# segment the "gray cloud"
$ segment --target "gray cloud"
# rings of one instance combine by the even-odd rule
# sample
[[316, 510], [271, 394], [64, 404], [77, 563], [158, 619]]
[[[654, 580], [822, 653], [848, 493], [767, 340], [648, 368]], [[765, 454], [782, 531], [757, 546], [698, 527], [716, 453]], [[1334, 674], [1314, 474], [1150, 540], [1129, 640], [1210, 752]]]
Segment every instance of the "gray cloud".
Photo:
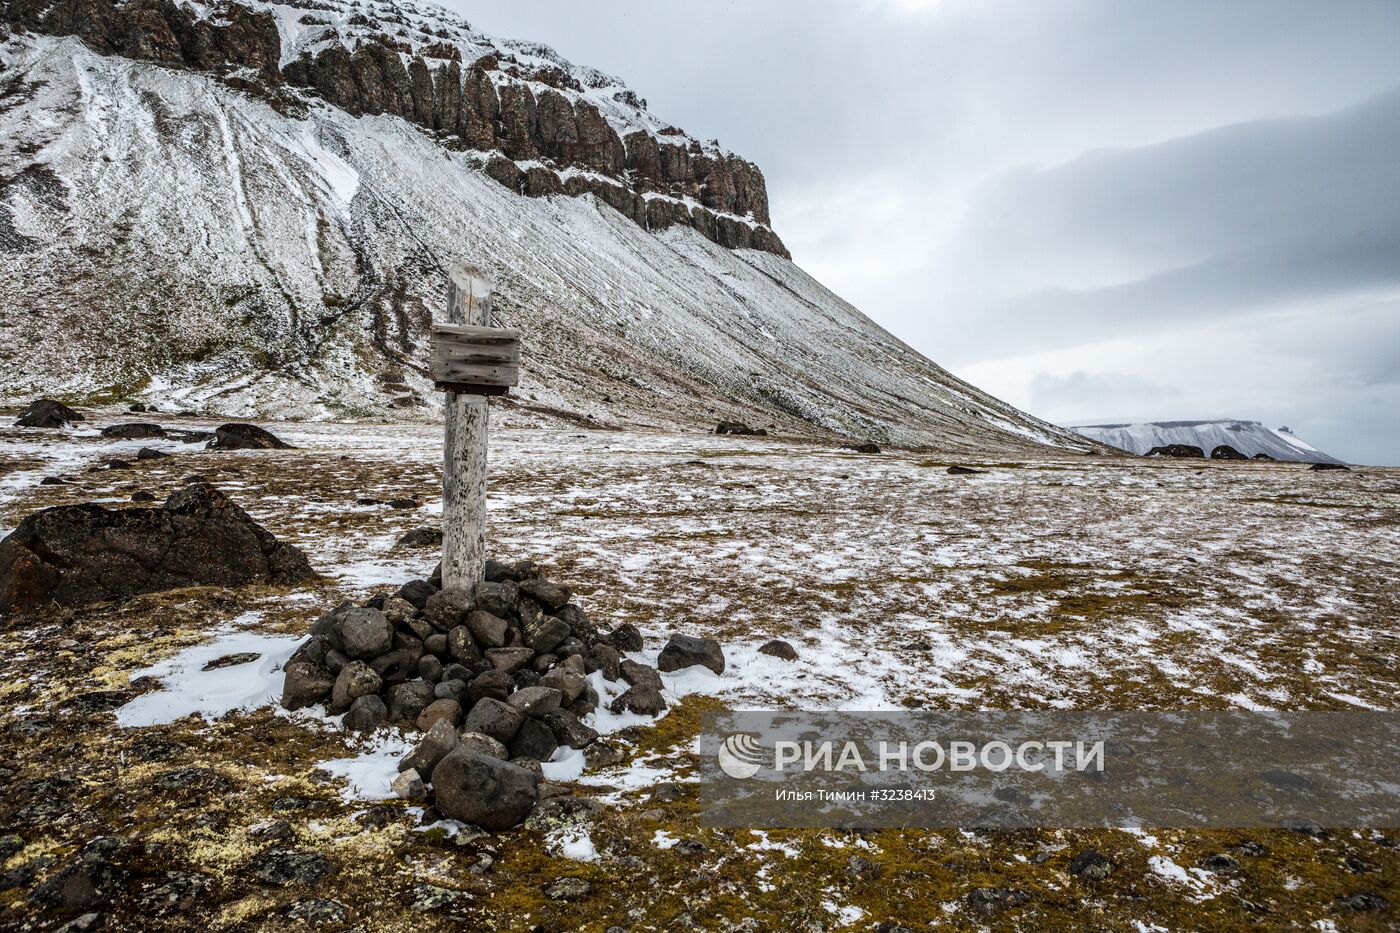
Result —
[[1400, 102], [1394, 58], [1400, 39], [1400, 3], [1358, 0], [1342, 5], [1283, 0], [1210, 3], [936, 0], [771, 0], [687, 5], [611, 0], [572, 5], [550, 0], [456, 0], [452, 5], [482, 30], [550, 42], [568, 57], [621, 75], [666, 119], [700, 136], [714, 136], [764, 167], [776, 226], [803, 267], [933, 359], [1017, 404], [1057, 421], [1230, 416], [1291, 423], [1303, 436], [1343, 457], [1400, 464], [1395, 314], [1400, 288]]

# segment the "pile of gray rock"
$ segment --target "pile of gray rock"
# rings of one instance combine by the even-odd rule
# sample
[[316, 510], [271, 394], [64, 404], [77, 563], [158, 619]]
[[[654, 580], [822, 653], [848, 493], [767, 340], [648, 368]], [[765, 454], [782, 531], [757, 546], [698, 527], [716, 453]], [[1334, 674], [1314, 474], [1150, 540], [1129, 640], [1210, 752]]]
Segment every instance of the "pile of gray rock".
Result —
[[[364, 605], [344, 604], [316, 619], [310, 637], [286, 663], [282, 705], [290, 710], [323, 704], [331, 714], [342, 714], [347, 731], [368, 732], [390, 725], [425, 733], [418, 746], [401, 764], [395, 792], [410, 799], [430, 797], [440, 814], [494, 831], [520, 824], [536, 802], [543, 763], [563, 747], [583, 750], [587, 762], [601, 763], [614, 753], [584, 721], [601, 700], [588, 675], [627, 685], [609, 709], [655, 716], [666, 708], [659, 670], [623, 656], [644, 647], [637, 627], [625, 624], [604, 635], [572, 600], [570, 589], [547, 580], [532, 561], [506, 564], [488, 560], [485, 580], [470, 590], [440, 588], [440, 577], [409, 582], [392, 595], [378, 595]], [[723, 653], [715, 640], [675, 635], [662, 651], [658, 664], [662, 672], [701, 664], [718, 673], [724, 670]]]

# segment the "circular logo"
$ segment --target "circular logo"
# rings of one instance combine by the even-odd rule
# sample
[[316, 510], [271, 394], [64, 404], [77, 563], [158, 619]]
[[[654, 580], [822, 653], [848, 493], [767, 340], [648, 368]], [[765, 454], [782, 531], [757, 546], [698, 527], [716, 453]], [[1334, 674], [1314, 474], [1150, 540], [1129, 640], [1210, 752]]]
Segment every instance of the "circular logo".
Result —
[[725, 738], [718, 749], [717, 758], [720, 769], [730, 777], [738, 779], [747, 779], [756, 775], [763, 765], [765, 757], [763, 748], [753, 736], [745, 733], [736, 733]]

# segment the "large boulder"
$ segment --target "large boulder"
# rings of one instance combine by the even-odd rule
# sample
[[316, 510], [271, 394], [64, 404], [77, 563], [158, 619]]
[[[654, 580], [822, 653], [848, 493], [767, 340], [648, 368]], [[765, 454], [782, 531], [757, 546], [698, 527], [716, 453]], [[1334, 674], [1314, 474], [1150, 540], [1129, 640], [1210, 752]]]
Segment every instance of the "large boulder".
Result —
[[1219, 460], [1245, 460], [1250, 459], [1243, 454], [1231, 445], [1223, 444], [1215, 446], [1210, 453], [1210, 459]]
[[293, 447], [263, 428], [247, 423], [228, 423], [216, 428], [213, 439], [207, 445], [207, 449], [226, 450], [259, 449], [293, 449]]
[[725, 668], [725, 660], [719, 643], [714, 639], [682, 635], [673, 635], [658, 656], [657, 668], [663, 672], [675, 671], [697, 665], [705, 667], [717, 674], [722, 674]]
[[1205, 458], [1205, 453], [1199, 446], [1182, 444], [1168, 444], [1154, 447], [1143, 456], [1159, 456], [1175, 458]]
[[102, 429], [99, 433], [104, 437], [121, 440], [162, 438], [166, 436], [166, 431], [159, 424], [138, 422], [111, 425]]
[[445, 816], [479, 826], [489, 831], [502, 831], [520, 824], [528, 816], [538, 799], [538, 777], [530, 771], [505, 761], [459, 747], [440, 761], [433, 772], [432, 779], [434, 800], [438, 810]]
[[84, 420], [84, 416], [65, 405], [54, 400], [45, 398], [33, 401], [22, 413], [14, 425], [19, 427], [58, 428]]
[[339, 623], [341, 637], [345, 652], [350, 658], [371, 659], [388, 652], [392, 648], [393, 628], [384, 613], [377, 609], [362, 607], [352, 607], [345, 612]]
[[15, 531], [0, 542], [0, 614], [34, 611], [50, 604], [72, 606], [195, 585], [295, 584], [317, 576], [300, 550], [277, 539], [216, 488], [203, 483], [191, 483], [171, 495], [162, 507], [109, 509], [93, 504], [48, 508], [26, 517]]

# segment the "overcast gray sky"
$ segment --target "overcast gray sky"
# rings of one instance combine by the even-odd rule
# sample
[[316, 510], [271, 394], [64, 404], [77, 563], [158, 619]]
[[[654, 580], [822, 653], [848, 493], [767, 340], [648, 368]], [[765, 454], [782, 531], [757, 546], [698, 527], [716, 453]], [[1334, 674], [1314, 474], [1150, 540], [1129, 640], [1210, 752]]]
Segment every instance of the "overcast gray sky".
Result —
[[1362, 462], [1400, 464], [1400, 4], [1394, 0], [1325, 2], [1086, 2], [955, 0], [810, 0], [674, 3], [634, 0], [453, 0], [448, 4], [488, 34], [544, 41], [572, 60], [619, 75], [663, 118], [698, 136], [714, 137], [761, 166], [767, 176], [775, 226], [802, 267], [937, 363], [1032, 413], [1062, 423], [1238, 417], [1289, 425], [1302, 437], [1337, 456]]

